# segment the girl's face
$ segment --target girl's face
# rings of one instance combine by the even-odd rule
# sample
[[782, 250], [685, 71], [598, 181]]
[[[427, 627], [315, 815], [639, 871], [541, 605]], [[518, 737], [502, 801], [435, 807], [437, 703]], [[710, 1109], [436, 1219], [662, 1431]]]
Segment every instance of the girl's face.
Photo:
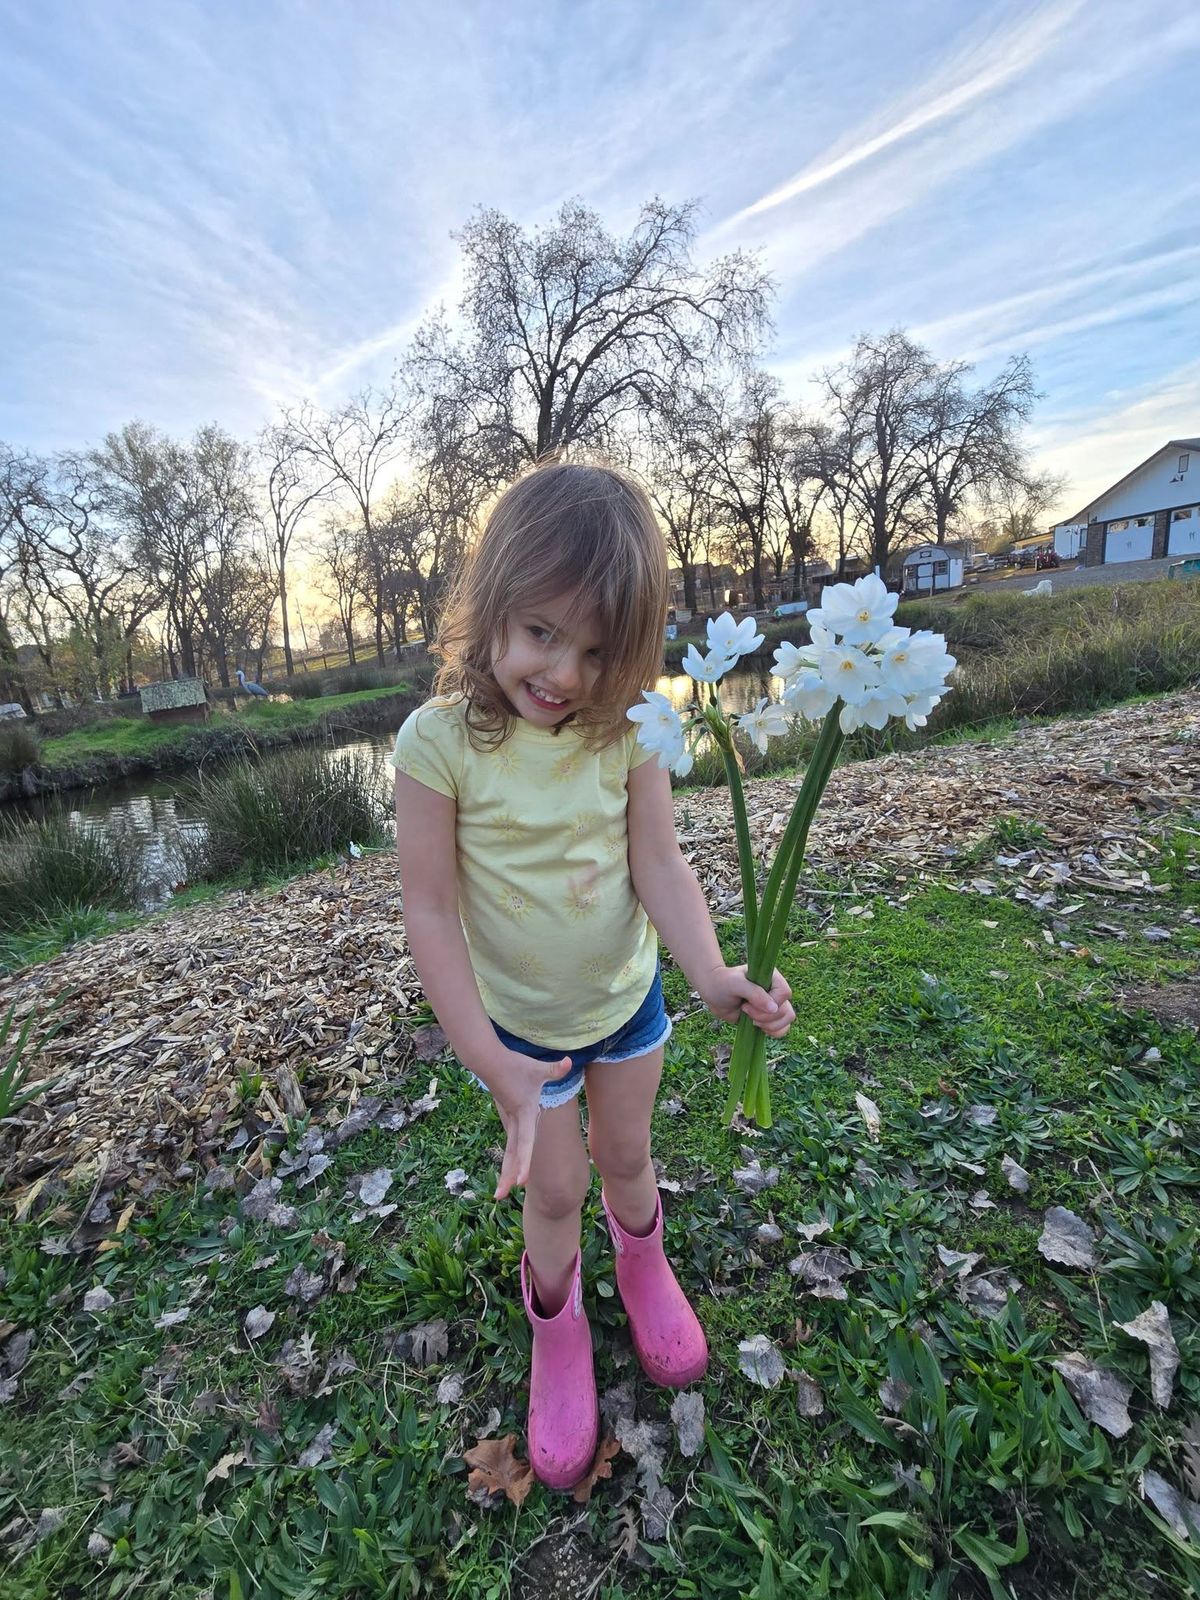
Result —
[[491, 665], [496, 681], [515, 713], [536, 726], [551, 728], [589, 704], [602, 669], [604, 640], [594, 608], [571, 618], [575, 596], [566, 594], [513, 609], [509, 614], [506, 643], [494, 642]]

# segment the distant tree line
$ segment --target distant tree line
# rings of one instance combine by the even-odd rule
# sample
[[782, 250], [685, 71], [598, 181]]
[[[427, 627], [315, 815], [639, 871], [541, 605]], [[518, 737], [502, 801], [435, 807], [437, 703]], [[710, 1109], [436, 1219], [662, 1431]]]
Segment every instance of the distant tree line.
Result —
[[[416, 632], [431, 635], [442, 595], [492, 496], [521, 470], [552, 453], [599, 453], [640, 475], [657, 509], [690, 610], [703, 603], [698, 574], [721, 563], [745, 573], [760, 605], [769, 578], [799, 594], [810, 562], [825, 554], [839, 573], [852, 554], [880, 567], [913, 540], [944, 539], [969, 520], [997, 536], [1040, 514], [1062, 486], [1031, 471], [1021, 437], [1037, 396], [1028, 358], [1015, 354], [990, 381], [976, 384], [968, 364], [939, 362], [900, 330], [860, 338], [845, 359], [818, 376], [815, 408], [794, 404], [760, 363], [770, 332], [771, 283], [753, 256], [737, 252], [702, 267], [694, 261], [695, 208], [652, 201], [623, 239], [578, 201], [565, 205], [549, 226], [529, 232], [495, 210], [481, 210], [459, 235], [466, 285], [458, 318], [431, 313], [388, 382], [326, 410], [306, 401], [284, 408], [254, 441], [240, 441], [213, 423], [180, 441], [136, 420], [92, 448], [47, 457], [0, 445], [0, 697], [27, 704], [32, 681], [84, 698], [110, 695], [143, 676], [199, 674], [228, 686], [238, 664], [261, 672], [267, 650], [281, 646], [286, 673], [295, 669], [290, 588], [300, 572], [329, 609], [315, 624], [327, 639], [334, 618], [353, 664], [365, 637], [381, 665]], [[21, 670], [18, 647], [35, 656], [36, 672]]]

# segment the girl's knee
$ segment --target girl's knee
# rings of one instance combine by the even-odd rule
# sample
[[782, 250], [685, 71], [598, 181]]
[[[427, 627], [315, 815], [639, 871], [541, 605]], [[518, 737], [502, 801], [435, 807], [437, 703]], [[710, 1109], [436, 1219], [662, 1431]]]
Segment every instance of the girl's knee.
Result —
[[589, 1147], [594, 1164], [603, 1178], [635, 1180], [651, 1162], [649, 1130], [632, 1134], [628, 1131], [601, 1130], [593, 1123], [589, 1130]]
[[557, 1164], [549, 1171], [535, 1166], [526, 1189], [526, 1202], [534, 1206], [543, 1217], [553, 1219], [564, 1218], [581, 1208], [590, 1186], [590, 1167], [581, 1147], [578, 1161]]

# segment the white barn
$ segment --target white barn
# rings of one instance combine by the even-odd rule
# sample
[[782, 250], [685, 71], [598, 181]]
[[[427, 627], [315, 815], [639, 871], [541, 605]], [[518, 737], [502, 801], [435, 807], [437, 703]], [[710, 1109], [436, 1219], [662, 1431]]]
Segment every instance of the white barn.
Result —
[[1172, 439], [1070, 519], [1071, 523], [1087, 523], [1084, 564], [1088, 566], [1173, 557], [1200, 555], [1200, 437]]
[[917, 595], [961, 587], [964, 581], [964, 560], [961, 552], [934, 544], [916, 547], [904, 556], [902, 568], [902, 587], [904, 595]]

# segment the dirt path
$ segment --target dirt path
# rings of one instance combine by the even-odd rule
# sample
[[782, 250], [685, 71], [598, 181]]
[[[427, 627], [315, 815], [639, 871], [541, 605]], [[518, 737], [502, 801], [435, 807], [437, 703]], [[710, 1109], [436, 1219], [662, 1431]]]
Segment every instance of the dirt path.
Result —
[[[365, 1092], [384, 1094], [413, 1059], [410, 1032], [394, 1022], [419, 1007], [422, 996], [405, 946], [395, 861], [385, 854], [300, 879], [273, 893], [237, 893], [73, 949], [0, 985], [0, 1010], [15, 1000], [18, 1016], [62, 997], [66, 1024], [39, 1059], [56, 1086], [22, 1113], [19, 1127], [0, 1131], [0, 1182], [27, 1201], [33, 1188], [82, 1181], [143, 1193], [213, 1163], [220, 1152], [242, 1147], [252, 1167], [266, 1133], [289, 1116], [345, 1110]], [[1200, 690], [1090, 716], [1026, 727], [1004, 743], [945, 745], [848, 766], [836, 773], [811, 834], [810, 861], [820, 869], [854, 869], [855, 880], [938, 877], [1004, 816], [1040, 823], [1047, 832], [1035, 850], [978, 868], [977, 889], [1053, 905], [1056, 896], [1093, 893], [1119, 899], [1154, 895], [1148, 872], [1157, 834], [1172, 814], [1200, 812]], [[739, 910], [738, 876], [726, 794], [713, 789], [684, 797], [677, 804], [680, 838], [719, 916]], [[769, 841], [781, 830], [798, 787], [793, 779], [761, 779], [748, 792], [753, 834]]]

